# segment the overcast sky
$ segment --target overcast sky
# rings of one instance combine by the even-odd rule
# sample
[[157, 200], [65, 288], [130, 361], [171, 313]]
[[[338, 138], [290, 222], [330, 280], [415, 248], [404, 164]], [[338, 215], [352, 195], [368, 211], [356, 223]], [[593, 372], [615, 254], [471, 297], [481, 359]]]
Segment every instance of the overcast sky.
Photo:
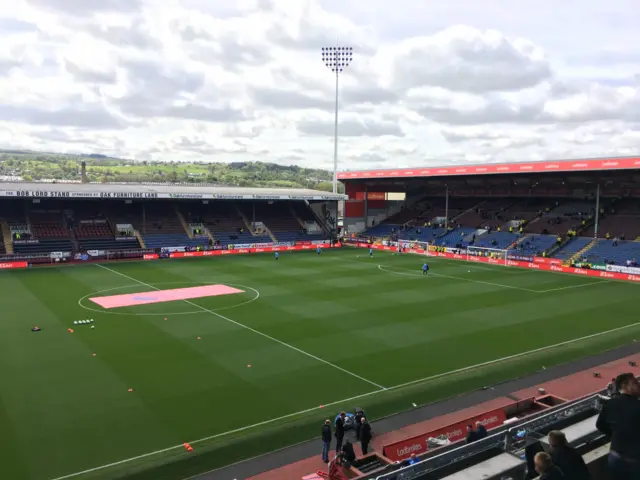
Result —
[[639, 154], [640, 148], [640, 7], [637, 0], [233, 0], [0, 0], [0, 147], [81, 153], [98, 153], [135, 159], [235, 161], [257, 160], [326, 168], [332, 167], [334, 78], [322, 61], [321, 47], [339, 44], [354, 47], [353, 61], [340, 78], [340, 170], [386, 168], [485, 161], [521, 161]]

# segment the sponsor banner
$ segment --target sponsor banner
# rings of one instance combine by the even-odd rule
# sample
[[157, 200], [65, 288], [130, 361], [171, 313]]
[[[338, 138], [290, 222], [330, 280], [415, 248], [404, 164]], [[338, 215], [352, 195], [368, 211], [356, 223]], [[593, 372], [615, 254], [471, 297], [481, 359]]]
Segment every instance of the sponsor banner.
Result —
[[144, 254], [143, 256], [143, 260], [156, 260], [160, 257], [156, 254]]
[[161, 248], [161, 252], [166, 253], [181, 252], [185, 252], [187, 247], [183, 246], [174, 246], [172, 247], [163, 247]]
[[72, 191], [76, 188], [82, 188], [70, 184], [67, 188], [61, 188], [54, 190], [44, 189], [40, 190], [36, 189], [32, 190], [0, 190], [0, 197], [37, 198], [91, 198], [114, 199], [209, 199], [236, 200], [320, 200], [329, 201], [346, 200], [347, 196], [338, 194], [334, 195], [329, 194], [291, 195], [266, 195], [256, 194], [252, 195], [238, 194], [218, 194], [193, 192], [177, 193], [139, 192], [109, 191], [98, 192], [80, 191]]
[[98, 225], [106, 224], [107, 223], [106, 220], [102, 219], [96, 219], [92, 220], [81, 220], [79, 223], [83, 225], [91, 224]]
[[534, 263], [550, 265], [562, 265], [562, 260], [554, 258], [540, 257], [534, 257], [534, 260], [533, 258]]
[[[593, 269], [586, 269], [567, 266], [563, 266], [561, 262], [537, 262], [538, 259], [545, 260], [552, 260], [557, 261], [557, 259], [549, 259], [538, 257], [534, 257], [534, 262], [527, 262], [511, 260], [507, 260], [506, 264], [508, 266], [556, 272], [601, 278], [628, 281], [636, 283], [640, 283], [640, 274], [632, 274], [604, 271], [600, 271]], [[426, 252], [420, 249], [406, 249], [409, 253], [427, 254], [433, 257], [437, 257], [481, 263], [487, 263], [501, 265], [505, 265], [504, 259], [493, 259], [486, 257], [468, 256], [465, 254], [456, 254], [436, 252]], [[365, 243], [356, 243], [355, 246], [359, 248], [372, 248], [376, 250], [393, 251], [395, 247], [382, 246], [374, 245], [370, 246]]]
[[614, 265], [606, 265], [605, 269], [610, 272], [623, 273], [627, 274], [640, 275], [640, 268], [636, 267], [630, 267]]
[[341, 172], [337, 174], [338, 179], [385, 178], [442, 176], [499, 174], [512, 173], [560, 172], [587, 171], [640, 169], [640, 157], [626, 157], [628, 158], [595, 159], [554, 162], [521, 162], [509, 164], [500, 164], [465, 166], [423, 168], [414, 168]]
[[29, 264], [25, 261], [14, 261], [12, 262], [0, 262], [0, 269], [8, 269], [23, 268], [27, 268]]
[[394, 461], [400, 461], [409, 457], [414, 453], [418, 456], [425, 453], [428, 449], [428, 439], [437, 437], [444, 436], [452, 443], [465, 439], [467, 425], [474, 424], [478, 421], [488, 430], [501, 426], [507, 419], [505, 411], [508, 406], [468, 418], [464, 420], [421, 435], [410, 438], [402, 441], [383, 446], [383, 455], [388, 458]]
[[252, 248], [253, 246], [253, 244], [235, 244], [231, 245], [230, 243], [229, 248], [231, 249], [235, 249]]
[[119, 236], [115, 237], [116, 242], [117, 241], [127, 241], [136, 240], [136, 237], [134, 236]]
[[296, 241], [295, 244], [298, 245], [311, 245], [314, 243], [311, 241], [304, 240], [302, 241]]
[[88, 250], [86, 253], [90, 256], [94, 257], [101, 256], [105, 255], [107, 253], [103, 250]]
[[[170, 254], [170, 258], [184, 258], [210, 256], [226, 255], [233, 254], [268, 253], [290, 251], [298, 251], [314, 249], [314, 245], [303, 245], [301, 246], [273, 246], [261, 248], [247, 247], [249, 248], [236, 248], [232, 250], [210, 250], [195, 252], [175, 252]], [[331, 248], [330, 242], [319, 245], [323, 248]], [[340, 247], [340, 244], [336, 244], [335, 247]]]
[[508, 254], [507, 256], [508, 260], [512, 260], [528, 262], [530, 263], [534, 262], [534, 257], [532, 256], [521, 255], [515, 254]]
[[11, 225], [10, 227], [10, 231], [12, 234], [19, 233], [29, 233], [30, 229], [28, 225]]
[[14, 240], [12, 243], [15, 245], [29, 245], [38, 244], [39, 242], [39, 240], [35, 239], [31, 239], [29, 240]]
[[275, 242], [271, 245], [274, 246], [285, 246], [285, 247], [289, 246], [293, 246], [297, 243], [295, 242]]
[[71, 256], [71, 252], [51, 252], [50, 254], [50, 258], [53, 259], [60, 259], [67, 258]]
[[89, 254], [77, 253], [74, 256], [74, 260], [79, 261], [88, 261], [89, 259]]
[[606, 266], [604, 265], [592, 265], [591, 268], [593, 270], [606, 271]]

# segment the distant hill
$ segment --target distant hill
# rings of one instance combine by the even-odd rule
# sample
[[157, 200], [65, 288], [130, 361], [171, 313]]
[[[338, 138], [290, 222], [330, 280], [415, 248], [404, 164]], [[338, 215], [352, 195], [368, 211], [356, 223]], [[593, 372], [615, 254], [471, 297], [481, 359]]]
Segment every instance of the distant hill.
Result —
[[138, 161], [113, 158], [98, 154], [74, 155], [45, 152], [10, 150], [0, 149], [0, 176], [15, 176], [27, 181], [56, 180], [80, 180], [80, 164], [84, 161], [87, 166], [87, 174], [90, 181], [99, 182], [166, 182], [211, 183], [236, 186], [259, 187], [309, 188], [331, 191], [332, 173], [326, 170], [305, 168], [260, 162], [244, 162], [222, 163], [201, 162], [195, 163]]

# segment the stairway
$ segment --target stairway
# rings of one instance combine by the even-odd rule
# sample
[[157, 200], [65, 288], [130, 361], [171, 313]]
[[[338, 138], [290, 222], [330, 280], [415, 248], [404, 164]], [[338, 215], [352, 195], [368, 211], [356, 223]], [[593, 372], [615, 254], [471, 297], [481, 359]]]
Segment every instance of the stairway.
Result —
[[13, 254], [14, 252], [12, 240], [11, 232], [10, 228], [8, 224], [5, 220], [0, 220], [0, 228], [2, 232], [3, 241], [5, 246], [6, 254]]
[[564, 263], [565, 267], [566, 266], [570, 265], [578, 259], [582, 258], [583, 255], [594, 247], [597, 243], [597, 239], [595, 237], [592, 241], [579, 251], [577, 252]]
[[215, 243], [215, 239], [213, 235], [209, 229], [205, 227], [204, 230], [205, 234], [206, 234], [210, 241], [211, 245], [214, 245]]
[[302, 221], [295, 211], [293, 207], [293, 205], [289, 205], [290, 211], [292, 215], [296, 220], [301, 227], [302, 229], [306, 228], [306, 224]]
[[265, 225], [264, 227], [265, 231], [269, 236], [274, 243], [278, 241], [277, 239], [270, 229]]
[[134, 229], [134, 234], [138, 240], [139, 244], [140, 244], [141, 248], [146, 248], [145, 242], [144, 242], [143, 238], [137, 229], [135, 231]]
[[174, 211], [180, 222], [183, 228], [190, 239], [194, 239], [193, 233], [179, 209], [177, 205], [173, 204]]
[[242, 220], [248, 232], [249, 232], [254, 236], [255, 236], [255, 232], [254, 231], [251, 227], [250, 223], [247, 218], [236, 204], [234, 204], [234, 207], [236, 211]]

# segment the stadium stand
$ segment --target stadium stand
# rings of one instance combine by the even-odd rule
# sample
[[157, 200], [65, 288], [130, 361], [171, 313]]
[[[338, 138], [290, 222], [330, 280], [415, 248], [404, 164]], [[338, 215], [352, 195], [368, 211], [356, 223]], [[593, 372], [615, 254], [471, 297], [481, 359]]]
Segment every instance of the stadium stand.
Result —
[[634, 241], [617, 241], [613, 240], [599, 239], [592, 248], [585, 252], [586, 258], [588, 263], [603, 263], [607, 264], [625, 266], [627, 262], [631, 263], [640, 258], [640, 242]]
[[233, 202], [225, 201], [219, 201], [208, 205], [200, 204], [190, 204], [182, 207], [182, 212], [186, 211], [185, 218], [190, 222], [201, 222], [210, 232], [216, 241], [222, 245], [262, 243], [270, 242], [273, 240], [267, 235], [254, 235], [248, 230], [248, 226], [245, 222], [241, 213]]
[[[269, 230], [273, 235], [276, 241], [283, 242], [322, 240], [324, 236], [322, 233], [316, 234], [307, 233], [304, 226], [299, 222], [289, 202], [251, 202], [251, 204], [242, 204], [238, 206], [243, 214], [251, 224], [254, 218], [258, 222], [262, 222]], [[272, 241], [271, 237], [268, 241]]]
[[577, 237], [570, 240], [561, 248], [555, 252], [553, 256], [556, 258], [564, 260], [568, 260], [589, 246], [589, 245], [593, 240], [592, 238], [582, 237]]
[[489, 232], [477, 237], [474, 246], [479, 247], [501, 249], [507, 249], [517, 241], [519, 237], [519, 235], [515, 233], [505, 232]]
[[108, 218], [104, 216], [102, 212], [103, 208], [98, 202], [81, 202], [73, 205], [73, 210], [67, 210], [69, 221], [73, 226], [72, 232], [77, 240], [80, 251], [95, 250], [116, 250], [140, 248], [137, 238], [121, 237], [117, 236]]
[[14, 252], [18, 254], [43, 253], [58, 251], [71, 251], [73, 245], [67, 228], [64, 223], [63, 214], [61, 210], [57, 209], [47, 209], [37, 208], [29, 211], [24, 220], [29, 227], [30, 231], [29, 240], [34, 243], [21, 243], [18, 241], [13, 241]]
[[544, 252], [552, 248], [557, 243], [557, 236], [553, 235], [542, 235], [528, 234], [518, 244], [517, 248], [522, 252], [527, 254], [540, 255]]

